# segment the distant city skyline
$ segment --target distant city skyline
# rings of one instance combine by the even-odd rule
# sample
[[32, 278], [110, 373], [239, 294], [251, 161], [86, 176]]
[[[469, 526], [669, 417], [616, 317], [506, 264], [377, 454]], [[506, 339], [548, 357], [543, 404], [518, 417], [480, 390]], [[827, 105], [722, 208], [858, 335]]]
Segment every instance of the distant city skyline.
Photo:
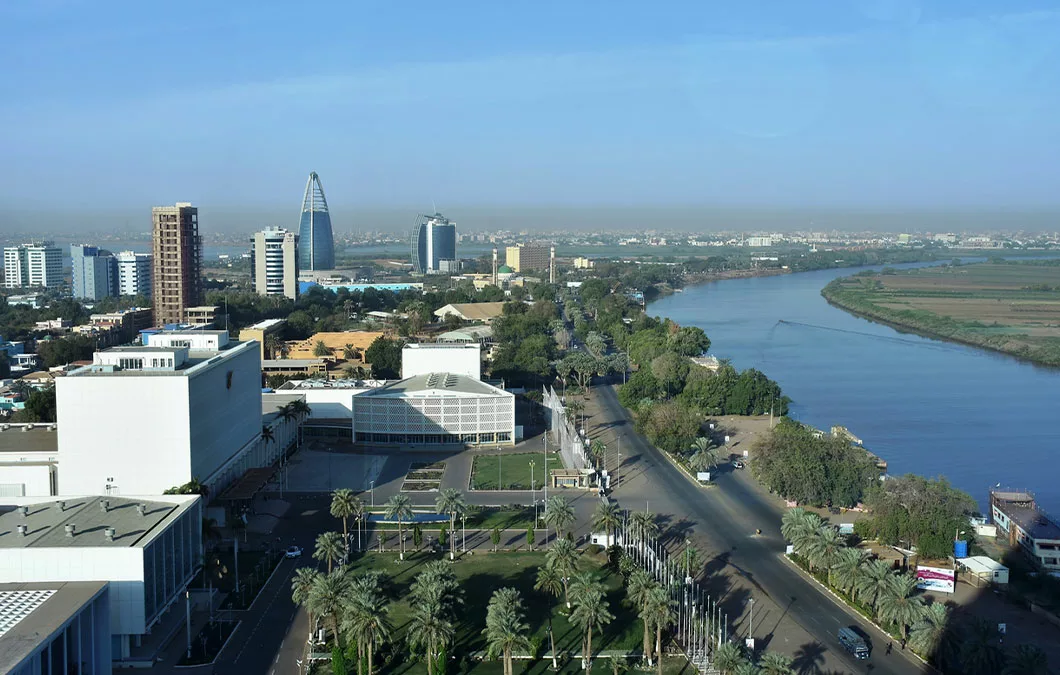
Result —
[[[296, 5], [107, 3], [67, 2], [5, 3], [0, 9], [0, 57], [15, 65], [0, 77], [5, 94], [0, 104], [0, 229], [23, 227], [21, 213], [55, 209], [83, 213], [105, 204], [145, 224], [151, 205], [186, 200], [201, 206], [205, 231], [230, 227], [219, 214], [249, 207], [277, 213], [274, 217], [231, 227], [292, 226], [291, 193], [311, 169], [326, 177], [337, 230], [360, 226], [357, 211], [407, 208], [410, 218], [386, 229], [406, 228], [431, 205], [474, 228], [460, 208], [696, 205], [737, 209], [1057, 210], [1060, 202], [1054, 186], [1060, 134], [1059, 10], [1046, 1], [912, 0], [807, 1], [798, 3], [574, 3], [547, 0], [522, 6], [319, 2], [311, 13]], [[156, 48], [159, 39], [174, 39], [188, 48], [177, 54]], [[417, 35], [446, 36], [442, 50]]]

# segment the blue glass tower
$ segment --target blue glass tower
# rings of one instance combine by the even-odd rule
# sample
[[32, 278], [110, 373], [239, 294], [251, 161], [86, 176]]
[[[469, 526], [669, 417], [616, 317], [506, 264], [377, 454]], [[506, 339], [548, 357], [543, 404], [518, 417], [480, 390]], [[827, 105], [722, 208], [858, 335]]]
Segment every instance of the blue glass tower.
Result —
[[332, 226], [324, 192], [317, 173], [311, 172], [307, 181], [300, 218], [298, 252], [299, 270], [334, 270], [334, 247]]
[[412, 240], [412, 261], [415, 272], [425, 274], [438, 273], [441, 268], [441, 261], [445, 260], [452, 261], [456, 259], [456, 228], [453, 222], [436, 212], [433, 216], [424, 216], [414, 230]]

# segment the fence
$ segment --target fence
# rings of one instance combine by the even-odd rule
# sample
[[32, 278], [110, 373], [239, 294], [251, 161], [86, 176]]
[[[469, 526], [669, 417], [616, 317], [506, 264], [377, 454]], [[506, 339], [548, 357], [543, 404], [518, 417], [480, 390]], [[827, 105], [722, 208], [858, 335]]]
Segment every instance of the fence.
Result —
[[546, 416], [546, 426], [551, 433], [554, 441], [559, 445], [561, 457], [565, 468], [570, 469], [584, 469], [589, 468], [585, 450], [585, 442], [579, 435], [574, 425], [568, 418], [567, 410], [562, 400], [551, 386], [543, 388], [543, 404], [549, 412]]
[[640, 531], [627, 512], [617, 535], [617, 543], [630, 558], [670, 592], [671, 598], [676, 603], [676, 614], [674, 622], [674, 639], [682, 648], [690, 663], [701, 673], [715, 673], [719, 672], [711, 665], [711, 659], [716, 648], [728, 640], [727, 616], [717, 601], [710, 597], [690, 575], [687, 565], [673, 559], [658, 538]]

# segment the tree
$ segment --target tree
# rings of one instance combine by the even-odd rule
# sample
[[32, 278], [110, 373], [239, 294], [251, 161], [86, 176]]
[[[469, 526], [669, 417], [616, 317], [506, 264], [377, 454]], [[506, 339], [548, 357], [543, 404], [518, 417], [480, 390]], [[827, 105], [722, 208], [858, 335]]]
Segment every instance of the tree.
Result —
[[655, 514], [647, 511], [637, 511], [632, 513], [631, 518], [632, 529], [634, 534], [641, 542], [645, 542], [657, 536], [659, 531], [659, 527]]
[[665, 451], [676, 454], [684, 453], [699, 433], [702, 418], [701, 414], [680, 401], [667, 401], [652, 406], [644, 416], [637, 423], [653, 445]]
[[683, 382], [689, 371], [690, 365], [688, 358], [673, 352], [665, 352], [651, 361], [651, 371], [656, 380], [661, 384], [668, 398]]
[[594, 530], [602, 531], [606, 533], [608, 546], [614, 543], [614, 533], [622, 522], [622, 511], [617, 503], [608, 501], [609, 502], [600, 502], [594, 512], [591, 521], [592, 526]]
[[582, 593], [579, 602], [574, 608], [571, 614], [571, 621], [583, 630], [582, 662], [584, 668], [587, 672], [591, 671], [592, 638], [594, 629], [608, 624], [614, 619], [614, 615], [610, 613], [607, 602], [604, 597], [602, 589], [597, 587]]
[[877, 615], [881, 620], [892, 623], [899, 627], [903, 642], [907, 639], [909, 626], [914, 624], [922, 617], [924, 609], [922, 596], [912, 595], [916, 591], [918, 581], [913, 575], [891, 575], [889, 586], [877, 603]]
[[[455, 531], [456, 518], [466, 513], [467, 505], [465, 500], [461, 492], [454, 488], [446, 488], [440, 492], [435, 504], [438, 513], [448, 514], [450, 521], [450, 529]], [[455, 560], [455, 537], [450, 543], [450, 560]]]
[[314, 345], [313, 354], [316, 357], [332, 357], [333, 355], [332, 351], [322, 340], [318, 340]]
[[[560, 573], [554, 565], [547, 564], [539, 567], [534, 587], [535, 590], [541, 591], [552, 597], [558, 598], [566, 590], [565, 581]], [[554, 638], [551, 628], [551, 620], [549, 626], [550, 649], [552, 654], [553, 668], [555, 669], [557, 665]], [[551, 614], [551, 606], [549, 611]]]
[[713, 664], [725, 675], [731, 675], [741, 663], [745, 663], [741, 646], [733, 642], [725, 642], [714, 651]]
[[316, 546], [313, 555], [314, 559], [326, 562], [328, 573], [332, 572], [334, 563], [342, 557], [344, 549], [344, 544], [341, 536], [336, 532], [326, 532], [319, 535], [316, 540]]
[[546, 501], [544, 520], [546, 525], [555, 529], [557, 533], [557, 539], [561, 539], [566, 532], [567, 528], [575, 522], [575, 515], [572, 507], [568, 499], [561, 495], [554, 495]]
[[790, 658], [784, 655], [774, 652], [764, 654], [759, 664], [762, 675], [796, 675]]
[[743, 661], [734, 668], [733, 675], [760, 675], [762, 671], [757, 665], [748, 661]]
[[307, 612], [309, 620], [310, 634], [314, 631], [314, 615], [312, 611], [314, 605], [310, 602], [310, 598], [317, 581], [321, 575], [318, 570], [308, 567], [301, 567], [296, 570], [291, 582], [292, 588], [292, 599], [296, 605], [303, 607]]
[[494, 527], [491, 532], [490, 537], [493, 547], [494, 553], [498, 550], [500, 541], [502, 536], [501, 531], [499, 527]]
[[571, 603], [569, 588], [569, 582], [577, 571], [578, 561], [578, 552], [573, 542], [565, 538], [557, 538], [546, 554], [546, 565], [556, 570], [563, 582], [566, 608], [570, 609]]
[[863, 573], [863, 567], [868, 556], [868, 552], [857, 548], [843, 548], [837, 553], [831, 568], [832, 583], [838, 590], [852, 595], [858, 584]]
[[400, 376], [401, 364], [401, 352], [403, 345], [402, 341], [381, 336], [375, 339], [365, 352], [365, 360], [371, 364], [372, 377], [378, 379], [396, 379]]
[[919, 620], [913, 624], [909, 636], [909, 646], [918, 653], [927, 657], [937, 656], [941, 650], [945, 635], [949, 627], [950, 613], [948, 608], [940, 602], [935, 602], [925, 608]]
[[862, 602], [871, 607], [877, 607], [882, 598], [886, 595], [890, 588], [892, 573], [891, 567], [881, 560], [875, 560], [865, 564], [863, 574], [856, 587], [856, 597]]
[[376, 577], [372, 575], [363, 575], [354, 581], [346, 602], [343, 624], [348, 633], [352, 634], [358, 646], [358, 669], [360, 673], [362, 660], [367, 658], [367, 675], [374, 675], [374, 652], [388, 637], [392, 629], [387, 614], [389, 609], [383, 597]]
[[1047, 657], [1044, 651], [1036, 645], [1023, 644], [1016, 647], [1006, 660], [1002, 675], [1048, 675], [1049, 670]]
[[486, 637], [488, 657], [495, 658], [500, 654], [504, 661], [504, 675], [513, 675], [512, 655], [514, 649], [529, 648], [529, 642], [526, 636], [528, 626], [525, 620], [525, 612], [520, 594], [514, 588], [503, 588], [494, 592], [487, 607], [486, 626], [483, 632]]
[[428, 675], [433, 675], [435, 666], [441, 651], [451, 643], [455, 632], [452, 622], [445, 617], [439, 604], [430, 602], [417, 604], [413, 610], [408, 632], [410, 645], [414, 648], [423, 647], [425, 651], [425, 657]]
[[332, 494], [332, 499], [330, 507], [331, 516], [341, 519], [343, 528], [343, 540], [345, 548], [348, 552], [348, 518], [355, 514], [356, 508], [356, 504], [359, 500], [355, 497], [353, 491], [347, 488], [341, 488], [335, 490]]
[[690, 448], [693, 453], [689, 459], [689, 463], [696, 471], [705, 471], [713, 468], [718, 465], [719, 458], [717, 450], [712, 445], [710, 439], [702, 436], [695, 439], [691, 445]]
[[388, 519], [396, 519], [398, 524], [398, 535], [400, 548], [400, 552], [399, 556], [400, 560], [404, 560], [404, 523], [411, 520], [413, 513], [411, 507], [411, 502], [409, 496], [404, 494], [397, 494], [390, 497], [386, 504], [386, 514]]
[[668, 346], [676, 353], [688, 357], [700, 356], [709, 350], [711, 342], [702, 329], [695, 327], [682, 327], [668, 337]]
[[827, 570], [830, 586], [832, 582], [832, 567], [838, 559], [839, 552], [847, 547], [845, 541], [834, 526], [826, 524], [820, 527], [806, 546], [806, 554], [813, 567]]
[[654, 628], [655, 634], [655, 651], [657, 658], [658, 675], [662, 675], [662, 633], [674, 619], [676, 603], [671, 599], [667, 590], [660, 586], [649, 590], [643, 617], [645, 621], [649, 621]]
[[309, 593], [309, 601], [314, 615], [324, 620], [330, 627], [336, 644], [340, 643], [339, 622], [339, 617], [345, 603], [345, 597], [349, 587], [347, 578], [341, 570], [336, 570], [325, 575], [319, 575]]
[[634, 605], [642, 619], [643, 629], [642, 649], [645, 659], [649, 666], [652, 664], [651, 624], [648, 618], [648, 602], [650, 595], [654, 588], [658, 587], [658, 583], [653, 579], [649, 573], [642, 569], [635, 569], [630, 575], [627, 581], [627, 597], [630, 603]]
[[988, 620], [975, 618], [969, 620], [963, 631], [964, 635], [960, 646], [959, 659], [960, 670], [963, 675], [990, 675], [1000, 672], [1004, 663], [1004, 654], [998, 644], [996, 626]]
[[806, 545], [810, 542], [823, 523], [818, 515], [799, 507], [788, 509], [782, 517], [781, 534], [795, 547], [795, 551], [801, 555], [805, 550]]
[[10, 420], [14, 422], [23, 423], [53, 423], [57, 421], [57, 411], [55, 390], [54, 385], [39, 390], [34, 388], [25, 399], [24, 409], [16, 411]]

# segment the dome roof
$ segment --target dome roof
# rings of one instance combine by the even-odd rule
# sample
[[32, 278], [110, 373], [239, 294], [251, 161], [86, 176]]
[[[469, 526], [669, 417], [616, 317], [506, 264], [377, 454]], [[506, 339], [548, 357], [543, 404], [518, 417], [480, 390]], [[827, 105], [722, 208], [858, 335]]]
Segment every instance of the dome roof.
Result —
[[498, 274], [511, 274], [515, 271], [510, 267], [506, 265], [501, 265], [498, 269]]

